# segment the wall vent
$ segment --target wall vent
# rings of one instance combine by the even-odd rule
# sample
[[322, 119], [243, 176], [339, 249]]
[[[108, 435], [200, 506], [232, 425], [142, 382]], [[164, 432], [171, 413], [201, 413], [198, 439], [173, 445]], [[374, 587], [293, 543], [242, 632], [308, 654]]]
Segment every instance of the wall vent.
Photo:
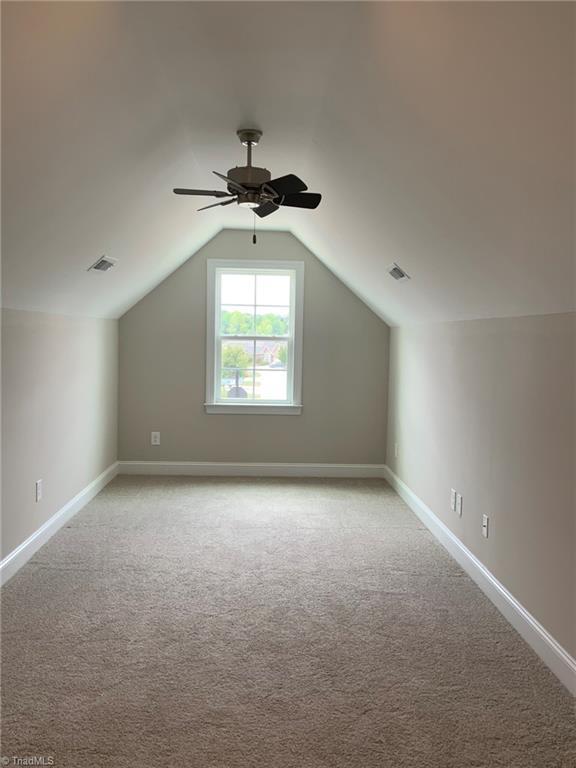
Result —
[[398, 281], [402, 281], [409, 280], [410, 276], [400, 267], [395, 263], [388, 267], [388, 272], [394, 279]]
[[105, 256], [101, 256], [94, 264], [89, 267], [88, 271], [99, 271], [104, 272], [110, 269], [115, 266], [116, 260], [110, 258]]

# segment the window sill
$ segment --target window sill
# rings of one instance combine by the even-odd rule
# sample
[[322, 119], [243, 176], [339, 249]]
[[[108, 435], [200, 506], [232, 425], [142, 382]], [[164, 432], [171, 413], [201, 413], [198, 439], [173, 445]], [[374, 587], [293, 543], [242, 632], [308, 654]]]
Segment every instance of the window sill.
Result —
[[302, 410], [302, 405], [284, 405], [264, 404], [260, 405], [250, 404], [242, 405], [236, 404], [216, 403], [205, 403], [205, 410], [207, 414], [225, 414], [262, 415], [300, 415]]

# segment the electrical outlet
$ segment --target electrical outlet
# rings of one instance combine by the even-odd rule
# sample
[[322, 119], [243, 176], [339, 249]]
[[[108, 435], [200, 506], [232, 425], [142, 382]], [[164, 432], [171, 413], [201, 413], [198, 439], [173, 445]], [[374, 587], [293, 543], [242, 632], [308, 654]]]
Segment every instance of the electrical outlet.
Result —
[[482, 518], [482, 533], [483, 537], [488, 538], [489, 534], [489, 518], [487, 515], [483, 515]]
[[456, 501], [457, 493], [456, 491], [453, 487], [451, 490], [451, 509], [452, 511], [456, 511]]
[[463, 517], [462, 516], [463, 498], [461, 494], [457, 492], [456, 499], [456, 511], [459, 517]]
[[160, 432], [151, 432], [151, 445], [160, 445]]
[[43, 481], [42, 479], [35, 481], [35, 501], [39, 503], [42, 499], [43, 493]]

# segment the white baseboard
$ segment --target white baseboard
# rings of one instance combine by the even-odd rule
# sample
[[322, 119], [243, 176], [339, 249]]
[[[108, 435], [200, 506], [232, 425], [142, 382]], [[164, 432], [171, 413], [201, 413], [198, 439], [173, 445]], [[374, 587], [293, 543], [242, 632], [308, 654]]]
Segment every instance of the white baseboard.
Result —
[[21, 544], [4, 558], [0, 563], [0, 584], [5, 584], [34, 554], [40, 548], [69, 520], [100, 492], [116, 475], [118, 471], [118, 461], [106, 469], [93, 481], [78, 493]]
[[274, 477], [366, 478], [383, 478], [384, 465], [376, 464], [324, 464], [302, 463], [257, 463], [195, 462], [139, 461], [119, 461], [119, 474], [130, 475], [177, 475], [200, 476]]
[[385, 466], [383, 476], [436, 538], [474, 581], [536, 653], [572, 694], [576, 696], [576, 661], [494, 576], [482, 563], [431, 510], [389, 467]]

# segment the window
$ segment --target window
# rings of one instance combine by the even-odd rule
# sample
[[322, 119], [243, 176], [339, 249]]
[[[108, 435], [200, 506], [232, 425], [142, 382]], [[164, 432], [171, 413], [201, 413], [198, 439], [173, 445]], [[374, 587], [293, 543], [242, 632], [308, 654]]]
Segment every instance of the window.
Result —
[[300, 262], [229, 261], [208, 260], [207, 389], [206, 412], [299, 414], [301, 409], [302, 321], [304, 264]]

